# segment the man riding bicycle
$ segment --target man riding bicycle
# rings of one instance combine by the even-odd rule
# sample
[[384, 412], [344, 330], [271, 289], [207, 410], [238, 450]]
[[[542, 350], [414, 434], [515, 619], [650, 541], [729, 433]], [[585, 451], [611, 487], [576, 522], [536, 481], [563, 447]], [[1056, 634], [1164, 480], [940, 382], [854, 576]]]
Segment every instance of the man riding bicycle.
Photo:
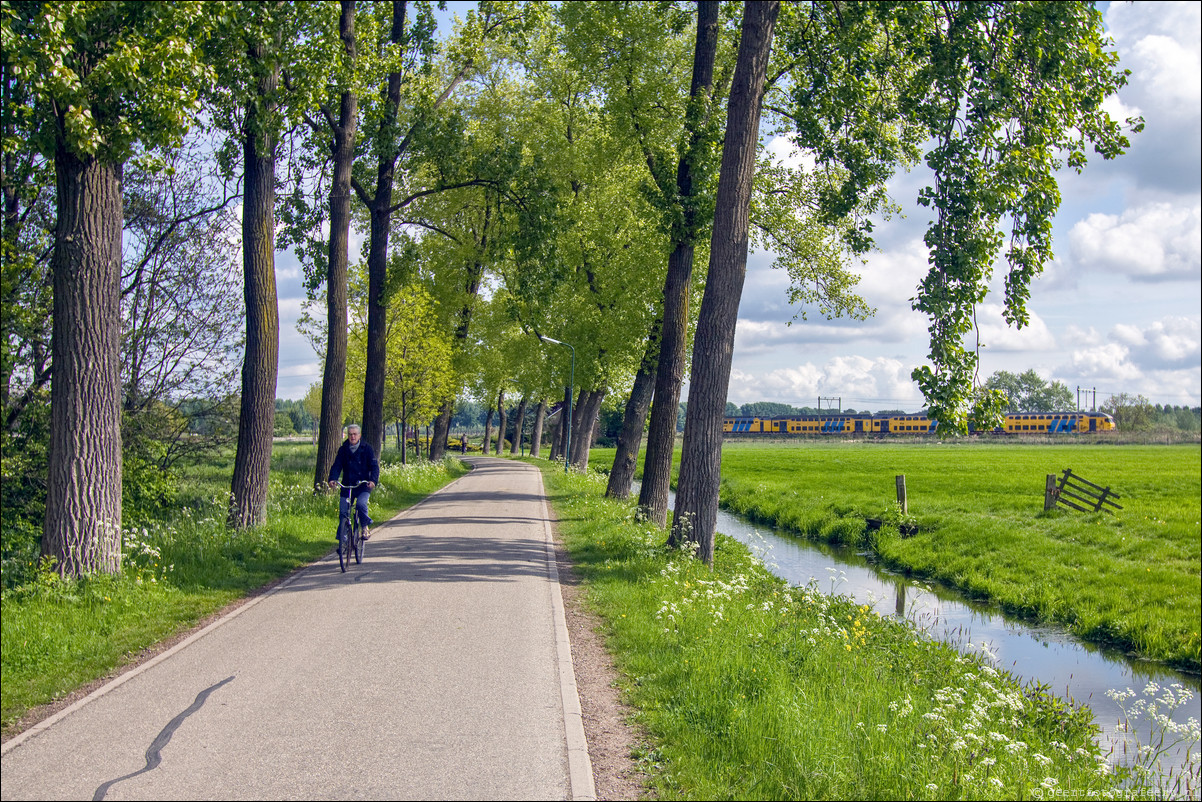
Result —
[[[342, 485], [354, 486], [355, 504], [359, 521], [363, 529], [363, 540], [369, 539], [372, 520], [368, 514], [368, 499], [379, 478], [379, 463], [371, 446], [361, 441], [361, 427], [352, 423], [347, 430], [347, 439], [340, 447], [329, 473], [328, 481], [331, 488], [338, 487], [340, 473], [343, 480]], [[348, 498], [343, 494], [340, 499], [340, 520], [346, 519], [348, 510]], [[336, 539], [341, 541], [341, 531]]]

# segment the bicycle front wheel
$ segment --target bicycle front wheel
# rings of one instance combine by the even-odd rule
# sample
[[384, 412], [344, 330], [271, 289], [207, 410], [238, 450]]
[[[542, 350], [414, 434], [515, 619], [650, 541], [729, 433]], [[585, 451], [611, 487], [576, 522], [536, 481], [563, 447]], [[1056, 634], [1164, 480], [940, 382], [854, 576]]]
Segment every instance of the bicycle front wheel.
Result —
[[339, 539], [337, 548], [341, 571], [345, 573], [350, 561], [350, 540], [345, 520], [340, 525], [338, 535]]

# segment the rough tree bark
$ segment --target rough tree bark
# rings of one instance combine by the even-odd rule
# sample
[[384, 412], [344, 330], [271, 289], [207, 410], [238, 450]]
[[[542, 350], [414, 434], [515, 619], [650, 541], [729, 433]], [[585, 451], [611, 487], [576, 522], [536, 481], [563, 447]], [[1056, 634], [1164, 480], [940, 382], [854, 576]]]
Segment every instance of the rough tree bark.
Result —
[[[347, 354], [347, 283], [351, 190], [351, 170], [353, 165], [357, 123], [357, 97], [352, 91], [342, 92], [337, 122], [327, 113], [326, 120], [332, 132], [331, 147], [334, 165], [330, 199], [330, 231], [326, 282], [327, 292], [327, 347], [323, 378], [317, 454], [314, 479], [315, 490], [325, 492], [327, 475], [342, 440], [343, 402]], [[355, 0], [342, 0], [340, 21], [340, 34], [349, 62], [354, 63], [356, 57], [355, 18]]]
[[589, 453], [599, 419], [601, 406], [607, 390], [603, 388], [582, 394], [581, 412], [577, 429], [574, 423], [574, 432], [578, 432], [578, 436], [573, 436], [572, 455], [572, 464], [582, 470], [587, 469]]
[[745, 3], [738, 57], [731, 90], [719, 182], [707, 282], [694, 341], [690, 397], [686, 415], [686, 431], [670, 544], [677, 545], [687, 539], [699, 544], [698, 557], [712, 566], [720, 475], [722, 427], [732, 362], [735, 327], [746, 269], [750, 201], [766, 72], [780, 2]]
[[583, 418], [589, 393], [583, 386], [577, 395], [571, 416], [570, 442], [565, 445], [566, 458], [571, 466], [577, 466], [578, 447], [583, 430]]
[[120, 424], [121, 390], [119, 351], [121, 331], [119, 308], [121, 265], [122, 202], [119, 167], [92, 157], [78, 158], [61, 142], [55, 156], [58, 215], [51, 268], [54, 290], [52, 348], [54, 376], [51, 386], [51, 431], [42, 553], [56, 559], [59, 574], [72, 577], [97, 571], [115, 573], [121, 568], [122, 464]]
[[554, 419], [550, 442], [550, 449], [549, 458], [552, 462], [561, 457], [563, 440], [562, 441], [564, 415], [562, 405], [560, 409], [551, 414]]
[[[466, 299], [459, 312], [459, 323], [456, 328], [455, 339], [458, 348], [462, 349], [466, 345], [472, 318], [474, 303], [480, 291], [484, 272], [484, 264], [476, 260], [467, 272], [467, 277], [464, 287]], [[454, 408], [454, 401], [447, 401], [435, 419], [433, 442], [430, 457], [432, 461], [442, 460], [445, 453], [445, 447]], [[481, 254], [488, 248], [492, 219], [491, 206], [486, 206], [482, 222], [479, 246]], [[488, 454], [486, 448], [482, 452]]]
[[[639, 505], [647, 519], [662, 527], [666, 523], [671, 471], [681, 386], [684, 375], [689, 315], [689, 292], [691, 284], [695, 237], [705, 222], [697, 219], [696, 205], [688, 202], [700, 177], [696, 175], [698, 150], [704, 143], [704, 133], [699, 124], [694, 124], [688, 134], [689, 142], [677, 165], [677, 192], [684, 205], [682, 222], [674, 233], [674, 248], [669, 260], [665, 282], [662, 331]], [[697, 31], [690, 96], [691, 103], [711, 93], [718, 38], [718, 2], [704, 0], [698, 3]]]
[[534, 421], [532, 426], [530, 454], [533, 457], [539, 457], [541, 450], [541, 443], [547, 407], [547, 403], [545, 399], [540, 399], [539, 403], [536, 409]]
[[504, 444], [506, 438], [507, 418], [507, 414], [504, 402], [504, 392], [502, 388], [498, 393], [497, 409], [499, 414], [498, 433], [498, 437], [494, 454], [499, 457], [502, 453]]
[[659, 344], [660, 318], [656, 319], [626, 405], [614, 460], [607, 486], [606, 495], [611, 498], [620, 499], [628, 498], [636, 469], [639, 451], [653, 394]]
[[244, 163], [244, 195], [242, 224], [244, 289], [247, 325], [247, 336], [243, 370], [238, 442], [231, 488], [231, 500], [228, 522], [233, 528], [244, 528], [260, 524], [265, 520], [275, 409], [279, 340], [278, 306], [274, 271], [275, 189], [275, 137], [267, 120], [271, 113], [265, 99], [274, 95], [279, 79], [279, 67], [265, 42], [250, 47], [251, 60], [263, 65], [264, 73], [259, 85], [259, 98], [248, 103], [243, 143]]
[[528, 405], [528, 397], [523, 396], [520, 401], [515, 414], [514, 429], [514, 435], [509, 453], [512, 455], [518, 455], [523, 441], [523, 436], [524, 422]]

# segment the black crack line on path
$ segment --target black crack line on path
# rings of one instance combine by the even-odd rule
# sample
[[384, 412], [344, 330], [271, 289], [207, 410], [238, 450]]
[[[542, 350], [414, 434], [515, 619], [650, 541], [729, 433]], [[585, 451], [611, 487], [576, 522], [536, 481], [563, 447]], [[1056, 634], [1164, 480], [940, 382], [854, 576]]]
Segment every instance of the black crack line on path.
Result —
[[106, 782], [100, 785], [94, 793], [93, 802], [103, 800], [111, 787], [118, 783], [157, 768], [161, 761], [161, 751], [170, 741], [174, 733], [186, 718], [199, 710], [213, 691], [233, 681], [236, 676], [231, 676], [201, 691], [190, 706], [171, 720], [156, 737], [145, 753], [146, 764], [142, 769]]

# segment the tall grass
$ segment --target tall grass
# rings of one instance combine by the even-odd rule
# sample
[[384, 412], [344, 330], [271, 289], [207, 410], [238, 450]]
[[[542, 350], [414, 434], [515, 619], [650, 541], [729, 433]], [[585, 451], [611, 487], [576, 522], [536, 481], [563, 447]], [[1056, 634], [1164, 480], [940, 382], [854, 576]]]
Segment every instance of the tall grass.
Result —
[[[39, 570], [31, 583], [3, 592], [0, 654], [3, 676], [1, 718], [6, 731], [30, 708], [55, 699], [121, 666], [147, 647], [188, 627], [234, 600], [331, 551], [339, 508], [336, 496], [312, 494], [313, 445], [277, 443], [273, 457], [266, 525], [238, 533], [224, 527], [232, 461], [226, 458], [193, 467], [186, 476], [178, 507], [158, 520], [123, 533], [123, 574], [116, 576], [99, 575], [66, 582], [49, 570]], [[383, 464], [379, 488], [372, 494], [372, 515], [377, 520], [385, 520], [465, 471], [461, 463], [452, 460], [445, 463]]]
[[1024, 798], [1068, 787], [1083, 795], [1113, 795], [1121, 778], [1114, 777], [1094, 742], [1090, 711], [1072, 706], [1036, 686], [1025, 686], [995, 666], [983, 650], [969, 657], [920, 635], [909, 622], [883, 618], [845, 598], [824, 595], [817, 587], [790, 588], [773, 576], [740, 543], [719, 535], [713, 571], [686, 553], [666, 549], [663, 532], [634, 520], [633, 506], [603, 499], [604, 482], [594, 476], [567, 475], [552, 469], [543, 472], [566, 547], [587, 588], [587, 599], [605, 622], [605, 632], [622, 677], [623, 693], [656, 746], [640, 755], [656, 794], [666, 799], [943, 799]]
[[[1011, 443], [896, 443], [823, 441], [800, 443], [729, 443], [724, 446], [720, 502], [731, 511], [809, 538], [871, 549], [886, 566], [935, 580], [1030, 619], [1056, 622], [1084, 639], [1111, 644], [1196, 672], [1202, 665], [1202, 472], [1197, 446], [1136, 446]], [[1116, 491], [1124, 508], [1116, 514], [1043, 511], [1044, 476], [1067, 469]], [[894, 476], [906, 475], [909, 513], [904, 522], [895, 507]], [[866, 527], [866, 517], [894, 523], [875, 534]], [[915, 536], [900, 537], [896, 523], [916, 524]]]

